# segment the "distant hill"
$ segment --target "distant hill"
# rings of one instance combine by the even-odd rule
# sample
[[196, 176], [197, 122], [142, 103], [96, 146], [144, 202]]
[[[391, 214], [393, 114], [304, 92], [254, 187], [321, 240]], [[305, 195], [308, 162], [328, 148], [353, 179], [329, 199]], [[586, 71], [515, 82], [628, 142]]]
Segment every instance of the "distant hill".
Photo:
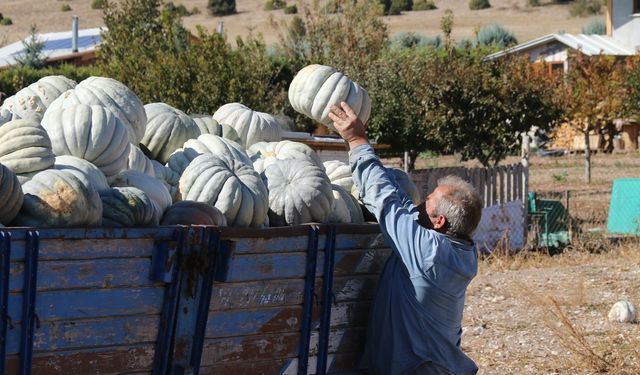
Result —
[[[472, 12], [468, 7], [468, 0], [435, 0], [436, 10], [407, 12], [399, 16], [384, 17], [391, 34], [399, 32], [416, 32], [426, 36], [434, 36], [439, 34], [440, 21], [446, 8], [454, 12], [454, 21], [453, 38], [460, 39], [473, 36], [474, 30], [485, 24], [499, 23], [514, 32], [520, 43], [550, 33], [560, 32], [579, 33], [582, 27], [590, 19], [570, 17], [568, 4], [552, 4], [550, 0], [540, 2], [544, 5], [537, 7], [528, 7], [528, 0], [490, 0], [492, 8]], [[72, 15], [79, 15], [81, 28], [97, 27], [103, 25], [101, 10], [91, 9], [92, 0], [1, 0], [0, 5], [0, 13], [12, 19], [13, 26], [0, 26], [0, 44], [12, 43], [29, 35], [30, 24], [35, 24], [40, 32], [64, 31], [70, 29]], [[183, 4], [188, 9], [198, 8], [201, 13], [184, 18], [184, 25], [194, 31], [196, 25], [202, 25], [212, 31], [220, 21], [224, 22], [224, 29], [231, 41], [238, 35], [247, 35], [251, 26], [254, 32], [261, 32], [268, 43], [274, 43], [278, 41], [276, 32], [270, 25], [269, 19], [280, 20], [292, 19], [293, 15], [284, 15], [282, 11], [264, 11], [265, 0], [237, 0], [238, 15], [223, 17], [213, 17], [209, 15], [206, 8], [207, 0], [175, 0], [174, 4]], [[63, 5], [69, 5], [72, 11], [61, 11]]]

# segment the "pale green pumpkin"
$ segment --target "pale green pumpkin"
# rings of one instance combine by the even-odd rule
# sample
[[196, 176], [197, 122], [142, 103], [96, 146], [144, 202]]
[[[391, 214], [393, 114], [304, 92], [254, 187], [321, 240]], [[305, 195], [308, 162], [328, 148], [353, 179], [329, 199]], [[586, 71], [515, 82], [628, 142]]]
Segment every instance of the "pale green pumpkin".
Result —
[[161, 214], [160, 209], [154, 201], [143, 191], [134, 187], [116, 187], [103, 191], [99, 194], [103, 205], [103, 210], [102, 225], [106, 227], [135, 227], [158, 226]]
[[146, 130], [141, 142], [150, 152], [149, 157], [158, 161], [164, 164], [168, 161], [169, 155], [181, 147], [187, 140], [197, 138], [200, 134], [200, 130], [193, 120], [183, 112], [164, 103], [152, 103], [144, 106], [147, 118]]
[[16, 217], [23, 203], [23, 194], [22, 187], [15, 173], [5, 166], [0, 164], [0, 197], [3, 197], [0, 201], [0, 223], [7, 225]]
[[196, 139], [192, 139], [184, 143], [183, 148], [177, 150], [170, 156], [167, 165], [176, 173], [181, 175], [191, 161], [201, 154], [207, 153], [219, 156], [226, 155], [241, 162], [251, 166], [252, 162], [248, 155], [244, 152], [241, 146], [235, 142], [216, 135], [208, 134], [203, 134]]
[[37, 123], [33, 121], [21, 119], [8, 122], [0, 127], [0, 162], [17, 174], [21, 183], [25, 182], [33, 174], [51, 167], [54, 163], [55, 159], [50, 140], [44, 128]]
[[281, 140], [281, 127], [277, 119], [271, 114], [255, 111], [239, 103], [230, 103], [222, 106], [214, 113], [213, 118], [220, 123], [229, 125], [234, 128], [241, 140], [240, 144], [245, 149], [255, 143], [263, 141], [277, 141]]
[[253, 162], [254, 169], [259, 173], [263, 172], [267, 165], [277, 160], [305, 159], [311, 162], [315, 165], [324, 170], [324, 166], [321, 160], [315, 151], [305, 144], [286, 140], [276, 142], [258, 142], [249, 147], [248, 152]]

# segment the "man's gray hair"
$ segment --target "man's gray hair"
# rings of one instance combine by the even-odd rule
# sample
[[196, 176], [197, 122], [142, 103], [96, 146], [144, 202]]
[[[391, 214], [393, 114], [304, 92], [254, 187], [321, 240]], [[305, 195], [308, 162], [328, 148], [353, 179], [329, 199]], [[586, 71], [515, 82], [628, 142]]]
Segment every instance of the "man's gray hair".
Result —
[[480, 220], [482, 212], [482, 200], [476, 190], [471, 184], [457, 176], [449, 175], [438, 180], [438, 187], [446, 187], [440, 200], [435, 204], [434, 215], [443, 215], [448, 221], [447, 233], [460, 237], [470, 237], [477, 226]]

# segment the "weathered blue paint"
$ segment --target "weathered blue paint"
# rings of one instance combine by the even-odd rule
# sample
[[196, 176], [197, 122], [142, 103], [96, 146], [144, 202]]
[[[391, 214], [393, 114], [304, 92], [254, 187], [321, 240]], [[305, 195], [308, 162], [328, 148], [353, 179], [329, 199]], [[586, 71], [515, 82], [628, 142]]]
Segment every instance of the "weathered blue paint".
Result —
[[[179, 294], [181, 289], [180, 278], [181, 267], [175, 266], [172, 271], [171, 282], [166, 289], [163, 298], [163, 304], [160, 323], [158, 331], [158, 338], [155, 349], [152, 374], [156, 375], [162, 375], [167, 373], [170, 367], [173, 350], [174, 328], [176, 323]], [[177, 248], [175, 254], [175, 265], [181, 264], [183, 254], [188, 232], [188, 227], [178, 227], [174, 233], [174, 237], [177, 242]]]
[[35, 326], [36, 312], [36, 298], [37, 276], [39, 233], [36, 231], [28, 231], [26, 239], [26, 251], [24, 281], [24, 296], [22, 306], [22, 310], [20, 348], [20, 374], [27, 375], [31, 374], [31, 370], [33, 349], [33, 342]]
[[326, 373], [327, 365], [328, 347], [331, 319], [331, 312], [333, 300], [333, 280], [335, 253], [336, 235], [335, 228], [329, 226], [326, 236], [327, 238], [324, 251], [324, 269], [323, 278], [322, 307], [320, 320], [318, 353], [318, 359], [317, 363], [316, 374], [323, 375]]
[[9, 274], [10, 270], [11, 240], [11, 234], [3, 231], [0, 234], [0, 374], [4, 374], [5, 368], [5, 360], [7, 349], [7, 332], [9, 316], [8, 315]]
[[176, 266], [175, 262], [177, 249], [170, 247], [168, 241], [156, 241], [155, 245], [152, 250], [150, 273], [149, 278], [152, 280], [167, 283], [171, 282], [174, 269]]
[[311, 226], [309, 229], [308, 242], [307, 261], [305, 273], [304, 297], [302, 323], [299, 345], [298, 362], [298, 374], [303, 375], [307, 374], [311, 329], [313, 306], [314, 298], [315, 280], [317, 257], [319, 231], [317, 227]]
[[218, 242], [216, 254], [215, 271], [214, 280], [220, 282], [228, 281], [227, 280], [228, 273], [232, 250], [230, 241], [226, 240], [224, 241], [220, 240], [220, 234], [218, 234]]
[[261, 333], [286, 332], [299, 332], [301, 324], [302, 306], [294, 306], [292, 307], [285, 307], [267, 308], [251, 310], [235, 310], [210, 312], [207, 323], [207, 327], [205, 332], [206, 338], [248, 335]]
[[261, 280], [292, 278], [298, 278], [303, 279], [305, 275], [306, 257], [306, 253], [284, 253], [282, 254], [266, 254], [260, 255], [256, 254], [244, 255], [235, 255], [231, 258], [227, 275], [227, 281], [232, 282]]

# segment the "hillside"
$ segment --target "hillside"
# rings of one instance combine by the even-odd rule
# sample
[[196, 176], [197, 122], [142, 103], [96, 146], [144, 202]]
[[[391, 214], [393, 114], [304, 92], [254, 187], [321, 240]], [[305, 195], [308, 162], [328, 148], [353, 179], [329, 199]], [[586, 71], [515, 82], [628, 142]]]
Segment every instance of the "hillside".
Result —
[[[447, 8], [452, 9], [455, 17], [453, 36], [458, 39], [472, 36], [474, 29], [482, 25], [500, 23], [513, 31], [520, 43], [546, 34], [563, 31], [576, 34], [589, 19], [569, 17], [569, 5], [550, 4], [542, 0], [543, 6], [532, 8], [527, 5], [527, 0], [491, 0], [492, 8], [478, 11], [468, 10], [468, 0], [435, 0], [437, 10], [407, 12], [401, 16], [385, 17], [391, 33], [411, 31], [430, 36], [439, 34], [440, 20]], [[91, 9], [91, 0], [3, 0], [0, 4], [0, 12], [14, 21], [12, 26], [0, 26], [0, 45], [13, 42], [28, 36], [30, 25], [35, 24], [40, 32], [63, 31], [70, 29], [72, 15], [79, 15], [81, 28], [102, 26], [102, 11]], [[277, 33], [270, 25], [269, 20], [271, 16], [276, 20], [289, 20], [293, 15], [284, 15], [282, 11], [263, 11], [265, 0], [237, 0], [238, 14], [226, 17], [211, 17], [206, 10], [207, 0], [175, 0], [174, 3], [184, 5], [189, 9], [197, 8], [202, 12], [184, 19], [185, 26], [194, 31], [197, 25], [202, 25], [212, 31], [221, 20], [230, 41], [238, 35], [246, 35], [250, 28], [263, 34], [267, 43], [277, 42]], [[65, 12], [61, 10], [63, 4], [68, 4], [73, 10]]]

